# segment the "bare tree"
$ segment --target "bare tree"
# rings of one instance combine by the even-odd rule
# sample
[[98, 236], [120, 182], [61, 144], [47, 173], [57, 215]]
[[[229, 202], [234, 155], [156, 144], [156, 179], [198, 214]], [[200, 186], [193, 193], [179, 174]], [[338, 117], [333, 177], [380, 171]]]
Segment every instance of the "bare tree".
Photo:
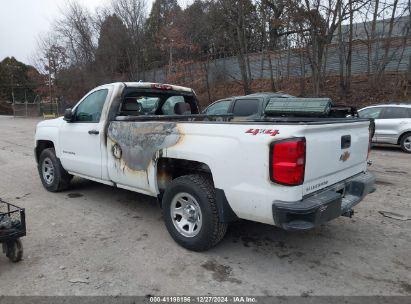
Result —
[[62, 18], [58, 20], [55, 25], [56, 32], [58, 33], [60, 39], [64, 40], [66, 44], [66, 49], [68, 50], [68, 54], [72, 63], [77, 64], [83, 64], [87, 65], [92, 63], [94, 59], [94, 54], [96, 47], [96, 34], [92, 25], [92, 19], [88, 10], [80, 5], [79, 3], [72, 1], [68, 1], [66, 6], [62, 11]]
[[235, 48], [234, 49], [238, 60], [244, 93], [248, 95], [251, 91], [251, 81], [249, 63], [247, 56], [248, 52], [247, 31], [247, 20], [252, 12], [253, 14], [254, 7], [251, 1], [223, 0], [218, 0], [218, 3], [223, 14], [221, 15], [220, 22], [224, 23], [228, 38]]
[[128, 63], [130, 67], [129, 72], [129, 79], [136, 79], [141, 76], [145, 69], [145, 53], [146, 49], [144, 47], [144, 25], [146, 18], [146, 0], [112, 0], [111, 4], [114, 12], [122, 21], [126, 26], [129, 36], [130, 41], [129, 42], [130, 45], [126, 52]]

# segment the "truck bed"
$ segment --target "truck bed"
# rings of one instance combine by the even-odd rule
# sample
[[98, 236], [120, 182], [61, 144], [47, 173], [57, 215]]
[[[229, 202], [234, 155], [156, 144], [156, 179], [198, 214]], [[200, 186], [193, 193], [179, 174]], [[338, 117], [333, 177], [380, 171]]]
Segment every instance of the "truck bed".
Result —
[[189, 115], [152, 115], [130, 116], [118, 116], [113, 120], [118, 121], [134, 121], [138, 122], [159, 121], [188, 122], [205, 122], [209, 123], [213, 122], [222, 123], [249, 124], [315, 124], [323, 124], [346, 123], [353, 123], [363, 121], [370, 121], [369, 119], [361, 118], [346, 118], [324, 117], [272, 117], [252, 118], [254, 119], [235, 117], [231, 114], [219, 115], [191, 114]]

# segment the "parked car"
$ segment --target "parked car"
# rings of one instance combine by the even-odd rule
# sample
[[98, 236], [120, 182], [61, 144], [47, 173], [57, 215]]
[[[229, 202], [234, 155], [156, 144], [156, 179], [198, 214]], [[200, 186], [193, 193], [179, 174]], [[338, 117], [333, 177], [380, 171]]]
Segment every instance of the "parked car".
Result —
[[269, 92], [263, 92], [242, 96], [232, 97], [218, 100], [208, 106], [203, 112], [203, 114], [212, 115], [219, 115], [233, 113], [234, 116], [241, 117], [258, 117], [262, 116], [265, 108], [270, 98], [276, 97], [277, 98], [288, 98], [294, 96], [279, 92], [277, 93]]
[[[202, 113], [208, 115], [216, 115], [231, 114], [235, 117], [242, 117], [248, 120], [263, 118], [265, 114], [266, 107], [269, 102], [272, 103], [274, 99], [281, 104], [285, 104], [282, 106], [283, 112], [277, 116], [314, 116], [342, 118], [347, 116], [348, 112], [350, 117], [356, 117], [357, 115], [356, 109], [350, 106], [334, 104], [330, 98], [301, 98], [280, 92], [263, 92], [261, 93], [256, 93], [243, 96], [232, 97], [215, 101], [215, 102], [208, 106]], [[322, 108], [321, 104], [326, 104], [333, 105], [325, 112], [328, 114], [322, 115], [316, 111]], [[289, 100], [290, 104], [285, 105]], [[295, 103], [295, 107], [290, 105]], [[285, 103], [280, 100], [284, 99]], [[287, 107], [288, 111], [284, 112]]]
[[[35, 136], [35, 153], [39, 176], [45, 189], [52, 192], [62, 191], [68, 187], [74, 175], [112, 186], [149, 195], [157, 198], [163, 210], [166, 227], [175, 241], [185, 248], [198, 251], [207, 249], [217, 244], [223, 237], [227, 228], [227, 224], [240, 218], [278, 226], [286, 230], [304, 230], [316, 227], [339, 216], [349, 216], [353, 214], [352, 208], [374, 189], [375, 178], [367, 169], [367, 159], [370, 137], [369, 130], [370, 120], [358, 118], [302, 117], [266, 117], [245, 121], [232, 121], [228, 115], [219, 116], [199, 115], [197, 97], [192, 89], [178, 86], [139, 82], [135, 83], [114, 83], [97, 87], [84, 96], [72, 109], [67, 109], [63, 117], [40, 122], [37, 126]], [[247, 98], [259, 100], [258, 94]]]
[[371, 142], [378, 143], [400, 145], [404, 152], [411, 153], [411, 104], [382, 104], [380, 105], [376, 105], [363, 108], [358, 111], [358, 115], [362, 118], [371, 118], [375, 120], [375, 133]]

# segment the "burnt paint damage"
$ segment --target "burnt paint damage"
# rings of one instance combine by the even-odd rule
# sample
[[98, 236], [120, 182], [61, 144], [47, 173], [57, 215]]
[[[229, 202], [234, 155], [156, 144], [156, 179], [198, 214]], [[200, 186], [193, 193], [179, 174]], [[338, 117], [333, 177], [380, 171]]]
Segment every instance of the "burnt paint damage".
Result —
[[121, 158], [127, 167], [133, 170], [147, 170], [149, 164], [159, 150], [173, 146], [178, 142], [181, 136], [177, 128], [176, 123], [172, 122], [130, 122], [114, 121], [109, 125], [108, 132], [108, 136], [113, 143], [119, 145], [121, 152]]

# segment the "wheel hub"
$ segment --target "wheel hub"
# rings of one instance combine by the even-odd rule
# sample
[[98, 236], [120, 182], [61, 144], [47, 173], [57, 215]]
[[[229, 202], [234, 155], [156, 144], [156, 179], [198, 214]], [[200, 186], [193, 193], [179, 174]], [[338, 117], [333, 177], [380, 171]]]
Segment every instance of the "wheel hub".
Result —
[[173, 199], [171, 205], [170, 211], [173, 223], [178, 232], [184, 236], [189, 237], [193, 237], [198, 234], [201, 228], [202, 224], [202, 216], [200, 207], [196, 199], [191, 195], [187, 193], [178, 193]]
[[407, 136], [409, 137], [405, 138], [404, 142], [404, 146], [407, 151], [411, 151], [411, 136]]
[[42, 165], [42, 170], [43, 180], [49, 185], [53, 183], [54, 179], [54, 166], [50, 158], [48, 157], [47, 157], [43, 160]]
[[196, 207], [190, 204], [186, 204], [188, 205], [184, 208], [183, 213], [184, 217], [189, 221], [194, 222], [196, 221], [197, 215]]

